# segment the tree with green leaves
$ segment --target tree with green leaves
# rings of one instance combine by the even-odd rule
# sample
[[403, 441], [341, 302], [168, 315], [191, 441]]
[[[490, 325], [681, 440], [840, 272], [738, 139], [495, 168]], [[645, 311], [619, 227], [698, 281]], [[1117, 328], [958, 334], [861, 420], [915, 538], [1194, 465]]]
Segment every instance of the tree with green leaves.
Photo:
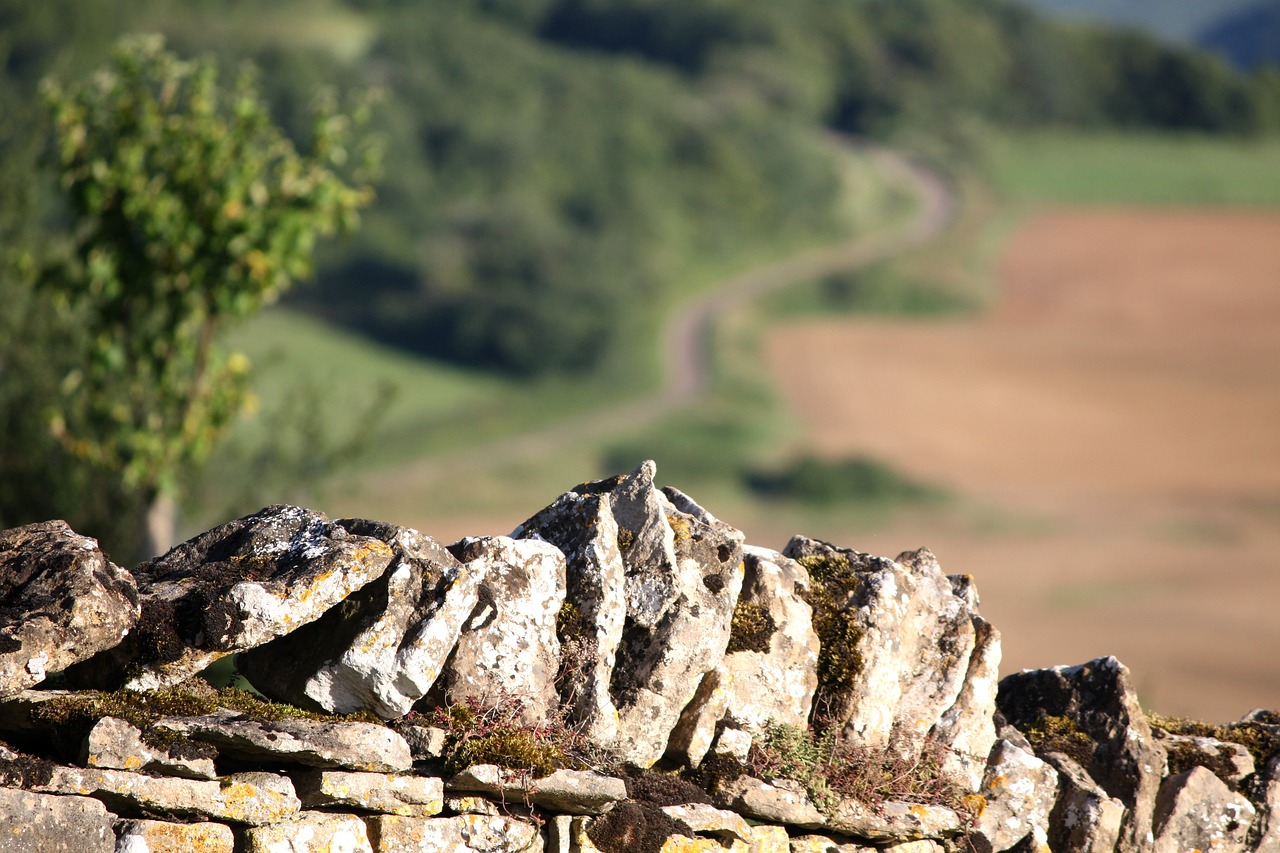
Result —
[[172, 534], [172, 500], [184, 476], [206, 456], [247, 401], [248, 362], [242, 354], [220, 352], [216, 339], [225, 322], [254, 313], [310, 272], [317, 237], [354, 228], [359, 210], [370, 202], [370, 160], [350, 149], [353, 131], [364, 115], [339, 113], [331, 96], [320, 99], [308, 148], [303, 152], [273, 123], [249, 67], [225, 88], [214, 60], [185, 61], [166, 49], [158, 35], [122, 39], [107, 65], [76, 86], [46, 82], [41, 90], [54, 122], [57, 160], [72, 219], [70, 252], [45, 268], [41, 281], [60, 309], [73, 316], [87, 341], [82, 360], [61, 380], [62, 400], [49, 421], [55, 437], [71, 456], [118, 477], [125, 491], [149, 508], [147, 526], [152, 553]]

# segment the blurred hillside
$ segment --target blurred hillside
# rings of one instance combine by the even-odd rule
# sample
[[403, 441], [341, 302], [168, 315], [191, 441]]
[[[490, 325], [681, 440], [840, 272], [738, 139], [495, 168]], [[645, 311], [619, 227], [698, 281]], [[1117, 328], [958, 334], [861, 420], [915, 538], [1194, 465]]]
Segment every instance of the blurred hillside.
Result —
[[[266, 9], [244, 0], [169, 0], [159, 3], [3, 0], [0, 4], [0, 97], [23, 129], [41, 76], [84, 74], [122, 31], [159, 30], [182, 54], [213, 52], [229, 66], [247, 58], [256, 63], [280, 121], [303, 138], [307, 106], [322, 85], [348, 92], [375, 86], [386, 93], [376, 121], [387, 143], [386, 173], [377, 202], [357, 241], [325, 252], [317, 281], [295, 298], [308, 311], [418, 354], [524, 375], [609, 369], [673, 297], [670, 282], [696, 268], [756, 247], [823, 238], [848, 228], [837, 209], [835, 166], [822, 141], [827, 130], [906, 142], [952, 160], [970, 152], [983, 125], [1116, 126], [1251, 134], [1280, 126], [1280, 81], [1235, 73], [1208, 55], [1134, 34], [1117, 34], [1047, 21], [1012, 0], [899, 0], [895, 3], [741, 0], [714, 3], [667, 0], [479, 0], [411, 3], [392, 0], [296, 0]], [[27, 136], [10, 128], [4, 156], [17, 157]]]

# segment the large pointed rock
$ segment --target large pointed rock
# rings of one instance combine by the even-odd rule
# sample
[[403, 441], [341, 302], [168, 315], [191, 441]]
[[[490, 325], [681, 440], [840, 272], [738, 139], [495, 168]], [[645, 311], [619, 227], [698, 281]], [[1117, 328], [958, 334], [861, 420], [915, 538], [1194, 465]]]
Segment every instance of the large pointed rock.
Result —
[[1156, 795], [1167, 766], [1166, 752], [1155, 738], [1140, 706], [1127, 668], [1114, 657], [1104, 657], [1076, 666], [1024, 671], [1004, 677], [999, 686], [998, 709], [1009, 722], [1025, 733], [1040, 752], [1064, 751], [1072, 755], [1109, 795], [1121, 801], [1127, 809], [1117, 848], [1120, 853], [1153, 849], [1153, 819]]
[[993, 749], [980, 792], [985, 804], [975, 819], [965, 840], [966, 848], [974, 853], [994, 853], [1011, 849], [1019, 842], [1033, 836], [1048, 837], [1050, 815], [1055, 805], [1058, 788], [1058, 773], [1052, 766], [1029, 752], [1005, 740], [999, 740]]
[[1198, 766], [1165, 779], [1158, 794], [1155, 812], [1155, 833], [1154, 850], [1158, 853], [1181, 853], [1197, 850], [1243, 853], [1256, 812], [1254, 806], [1240, 794], [1234, 792], [1208, 769]]
[[649, 461], [619, 481], [610, 493], [613, 513], [627, 546], [623, 551], [626, 580], [627, 618], [611, 683], [611, 691], [620, 719], [616, 749], [624, 761], [640, 767], [649, 767], [664, 754], [671, 732], [705, 676], [721, 663], [729, 638], [732, 616], [743, 581], [742, 533], [717, 519], [674, 488], [660, 491], [653, 484], [655, 465]]
[[140, 610], [136, 585], [131, 574], [108, 560], [94, 539], [76, 534], [64, 521], [56, 520], [0, 531], [0, 697], [12, 695], [43, 681], [48, 673], [58, 672], [97, 653], [115, 647], [138, 621]]
[[222, 657], [259, 646], [314, 621], [346, 597], [383, 574], [393, 557], [391, 548], [377, 539], [356, 535], [317, 512], [293, 506], [273, 506], [208, 531], [135, 568], [142, 601], [142, 615], [138, 627], [117, 650], [78, 666], [75, 682], [104, 687], [117, 686], [122, 675], [128, 689], [149, 690], [176, 685]]
[[435, 684], [467, 620], [477, 605], [487, 564], [463, 565], [434, 539], [413, 529], [362, 519], [342, 519], [333, 524], [349, 534], [383, 542], [395, 556], [387, 572], [351, 596], [312, 624], [237, 657], [237, 666], [257, 688], [272, 698], [329, 713], [350, 713], [365, 709], [387, 720], [405, 715]]
[[744, 584], [732, 617], [729, 643], [722, 664], [705, 676], [696, 695], [674, 729], [667, 753], [694, 767], [700, 763], [718, 733], [725, 725], [756, 732], [771, 722], [803, 728], [808, 722], [817, 681], [818, 638], [812, 627], [812, 610], [805, 598], [809, 591], [809, 577], [802, 565], [769, 549], [744, 546]]
[[918, 753], [928, 735], [960, 699], [976, 643], [974, 613], [927, 550], [903, 554], [896, 562], [802, 537], [794, 537], [783, 552], [809, 570], [814, 621], [821, 645], [818, 663], [818, 685], [814, 711], [841, 726], [841, 733], [852, 745], [892, 749], [906, 757]]
[[609, 689], [627, 614], [626, 580], [619, 527], [614, 518], [609, 493], [592, 492], [588, 483], [576, 491], [568, 492], [515, 530], [513, 537], [539, 539], [555, 545], [566, 557], [566, 601], [557, 618], [557, 635], [561, 648], [559, 683], [561, 704], [569, 721], [594, 743], [608, 747], [616, 742], [618, 734], [618, 713]]
[[544, 721], [558, 708], [556, 684], [560, 647], [555, 624], [565, 597], [565, 558], [559, 549], [548, 543], [532, 539], [518, 540], [503, 536], [465, 539], [451, 548], [468, 570], [484, 577], [479, 587], [479, 603], [464, 624], [453, 653], [447, 661], [441, 681], [446, 704], [457, 704], [472, 700], [489, 704], [504, 698], [519, 698], [519, 720], [526, 725]]

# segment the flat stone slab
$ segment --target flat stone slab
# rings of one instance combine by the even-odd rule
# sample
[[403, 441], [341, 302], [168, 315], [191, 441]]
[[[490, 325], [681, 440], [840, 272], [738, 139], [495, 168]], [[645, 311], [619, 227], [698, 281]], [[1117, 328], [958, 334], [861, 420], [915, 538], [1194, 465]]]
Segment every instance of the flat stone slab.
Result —
[[313, 770], [292, 774], [301, 801], [306, 808], [329, 807], [343, 807], [378, 813], [412, 817], [432, 817], [442, 812], [444, 801], [444, 784], [441, 778], [377, 773], [349, 772], [332, 770]]
[[10, 696], [45, 680], [47, 674], [61, 671], [100, 652], [116, 647], [139, 620], [140, 608], [137, 588], [132, 574], [107, 560], [95, 539], [77, 534], [64, 521], [54, 520], [0, 531], [0, 697]]
[[440, 853], [445, 850], [460, 853], [541, 853], [543, 846], [540, 831], [536, 825], [510, 817], [483, 815], [461, 815], [453, 817], [424, 819], [376, 814], [366, 821], [375, 853]]
[[399, 734], [384, 726], [371, 723], [290, 719], [268, 722], [239, 718], [235, 712], [229, 711], [200, 717], [164, 718], [156, 725], [216, 746], [221, 754], [239, 759], [383, 773], [411, 770], [413, 760], [408, 743]]
[[245, 853], [332, 853], [374, 853], [364, 820], [354, 815], [317, 812], [303, 812], [284, 821], [263, 826], [252, 827], [245, 832]]
[[118, 846], [115, 853], [235, 853], [235, 838], [232, 829], [228, 825], [210, 822], [188, 823], [178, 823], [140, 819], [120, 822], [117, 827]]
[[589, 771], [559, 770], [541, 778], [531, 779], [525, 774], [505, 770], [494, 765], [477, 765], [466, 769], [449, 780], [448, 786], [451, 791], [474, 791], [500, 798], [505, 801], [529, 804], [568, 814], [599, 814], [613, 804], [628, 798], [624, 780]]
[[82, 796], [61, 796], [0, 787], [0, 827], [3, 831], [5, 853], [115, 853], [116, 839], [113, 829], [114, 819], [100, 800]]

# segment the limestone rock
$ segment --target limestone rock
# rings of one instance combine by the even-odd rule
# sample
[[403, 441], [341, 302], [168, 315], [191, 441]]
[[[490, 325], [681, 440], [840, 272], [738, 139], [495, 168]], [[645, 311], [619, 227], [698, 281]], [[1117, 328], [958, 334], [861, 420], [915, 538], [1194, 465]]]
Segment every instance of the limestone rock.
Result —
[[954, 704], [944, 712], [931, 732], [932, 740], [948, 749], [941, 771], [963, 781], [974, 791], [979, 787], [985, 774], [986, 761], [997, 738], [994, 720], [999, 679], [999, 666], [1002, 655], [1000, 632], [977, 612], [978, 602], [976, 588], [970, 575], [954, 575], [949, 577], [954, 593], [964, 601], [971, 615], [975, 640], [962, 687]]
[[32, 524], [0, 532], [0, 697], [9, 696], [43, 681], [45, 677], [118, 645], [139, 620], [140, 608], [136, 585], [131, 574], [107, 560], [96, 540], [76, 534], [63, 520]]
[[445, 798], [444, 802], [445, 810], [451, 815], [474, 814], [489, 815], [512, 814], [514, 809], [518, 810], [520, 807], [504, 801], [501, 805], [479, 795], [453, 795]]
[[288, 818], [299, 811], [300, 805], [290, 781], [284, 777], [268, 773], [247, 773], [235, 774], [213, 781], [157, 777], [123, 771], [54, 766], [45, 774], [49, 777], [31, 786], [39, 792], [91, 796], [102, 801], [119, 813], [138, 815], [160, 815], [186, 819], [224, 821], [252, 825], [269, 823]]
[[1203, 766], [1210, 770], [1231, 787], [1238, 790], [1246, 778], [1254, 774], [1256, 769], [1252, 755], [1247, 748], [1238, 743], [1226, 742], [1210, 737], [1188, 736], [1166, 733], [1161, 729], [1153, 727], [1156, 738], [1167, 753], [1170, 776], [1194, 766]]
[[343, 519], [334, 523], [352, 535], [383, 541], [395, 554], [391, 565], [381, 577], [358, 591], [310, 625], [238, 657], [237, 666], [256, 687], [275, 699], [330, 713], [372, 712], [387, 720], [405, 715], [433, 686], [457, 640], [463, 624], [477, 604], [484, 566], [463, 567], [439, 542], [413, 529], [362, 519]]
[[1155, 808], [1155, 853], [1182, 853], [1193, 850], [1212, 850], [1216, 853], [1237, 853], [1244, 850], [1247, 836], [1256, 813], [1254, 807], [1242, 796], [1233, 792], [1210, 771], [1202, 767], [1194, 767], [1184, 772], [1168, 777], [1161, 786]]
[[892, 561], [802, 537], [794, 537], [783, 552], [807, 567], [813, 584], [814, 622], [823, 645], [818, 667], [819, 684], [815, 703], [843, 726], [842, 734], [852, 745], [892, 749], [907, 758], [918, 753], [930, 731], [959, 700], [975, 645], [974, 615], [929, 552], [921, 550]]
[[446, 704], [457, 704], [472, 700], [491, 702], [503, 696], [520, 698], [520, 723], [531, 724], [545, 720], [560, 704], [555, 684], [561, 648], [556, 632], [556, 620], [565, 598], [566, 571], [564, 554], [552, 544], [532, 539], [517, 540], [502, 536], [465, 539], [450, 548], [469, 570], [482, 565], [478, 604], [463, 626], [454, 651], [446, 663], [441, 680]]
[[752, 827], [736, 812], [716, 808], [708, 804], [691, 803], [687, 804], [662, 807], [662, 811], [674, 820], [682, 822], [697, 834], [715, 836], [747, 842], [752, 841]]
[[838, 841], [825, 836], [811, 834], [798, 836], [791, 840], [790, 849], [791, 853], [874, 853], [876, 848], [849, 841]]
[[125, 687], [146, 691], [178, 684], [223, 656], [257, 647], [315, 620], [344, 598], [382, 575], [392, 559], [392, 550], [378, 539], [354, 535], [317, 512], [291, 506], [273, 506], [206, 532], [135, 568], [142, 600], [140, 626], [114, 654], [92, 660], [81, 671], [104, 670], [120, 673], [140, 667], [142, 673], [128, 677]]
[[346, 853], [374, 853], [364, 821], [353, 815], [318, 812], [302, 812], [290, 819], [269, 825], [252, 827], [245, 832], [246, 845], [243, 853]]
[[481, 792], [500, 799], [504, 802], [526, 803], [559, 812], [573, 814], [599, 814], [615, 803], [627, 799], [626, 783], [622, 780], [590, 771], [558, 770], [546, 776], [535, 779], [528, 778], [527, 774], [505, 770], [494, 765], [475, 765], [454, 776], [448, 783], [449, 790]]
[[91, 728], [87, 736], [84, 753], [85, 766], [92, 768], [149, 772], [187, 778], [212, 780], [218, 775], [211, 755], [190, 754], [199, 750], [176, 750], [159, 748], [143, 741], [141, 730], [124, 720], [108, 716], [101, 719]]
[[1025, 671], [1007, 676], [1000, 683], [998, 707], [1006, 719], [1025, 733], [1050, 721], [1067, 721], [1090, 742], [1082, 766], [1105, 791], [1125, 805], [1126, 813], [1117, 848], [1120, 853], [1151, 850], [1155, 797], [1166, 768], [1166, 753], [1155, 738], [1138, 702], [1127, 668], [1112, 656], [1075, 666]]
[[504, 816], [464, 815], [446, 818], [416, 818], [382, 815], [374, 815], [367, 820], [374, 853], [439, 853], [444, 850], [459, 853], [541, 853], [543, 846], [541, 835], [537, 827], [531, 823]]
[[843, 798], [832, 810], [827, 822], [828, 827], [837, 832], [875, 841], [898, 842], [949, 837], [958, 834], [961, 828], [961, 820], [956, 812], [943, 806], [892, 801], [877, 804], [874, 808], [851, 798]]
[[634, 540], [623, 556], [627, 572], [627, 618], [610, 689], [619, 713], [618, 751], [625, 761], [639, 767], [649, 767], [665, 753], [669, 736], [705, 675], [721, 663], [729, 638], [731, 621], [743, 581], [742, 533], [713, 517], [685, 495], [671, 488], [658, 492], [652, 484], [653, 466], [650, 462], [622, 480], [611, 497], [620, 528], [631, 531]]
[[287, 719], [269, 722], [245, 719], [230, 710], [199, 717], [170, 717], [161, 719], [156, 727], [182, 733], [193, 739], [214, 745], [222, 755], [242, 760], [258, 761], [273, 765], [282, 764], [386, 773], [405, 771], [412, 767], [412, 758], [408, 744], [395, 731], [380, 725], [356, 722], [333, 722], [303, 719]]
[[1255, 847], [1256, 853], [1280, 853], [1280, 755], [1276, 755], [1269, 759], [1255, 781], [1257, 796], [1263, 807], [1256, 821], [1257, 839]]
[[234, 833], [229, 826], [212, 822], [178, 823], [141, 819], [121, 821], [116, 827], [117, 839], [116, 853], [234, 853], [235, 847]]
[[304, 808], [320, 808], [343, 807], [371, 812], [412, 817], [433, 817], [443, 810], [443, 780], [434, 777], [326, 770], [301, 771], [292, 775], [296, 790]]
[[111, 853], [115, 850], [114, 819], [99, 800], [80, 796], [59, 796], [4, 787], [0, 787], [0, 832], [6, 853]]
[[620, 548], [620, 535], [608, 493], [592, 493], [586, 483], [582, 492], [570, 491], [516, 529], [512, 537], [541, 539], [559, 548], [566, 558], [566, 605], [558, 616], [557, 634], [561, 644], [561, 702], [571, 724], [578, 726], [593, 743], [608, 747], [616, 743], [618, 732], [618, 713], [609, 689], [627, 614], [626, 575]]
[[785, 827], [763, 824], [752, 826], [748, 853], [791, 853], [791, 839]]
[[803, 728], [807, 725], [817, 683], [818, 638], [812, 627], [812, 609], [803, 597], [809, 593], [809, 576], [800, 564], [769, 549], [743, 546], [745, 580], [732, 618], [729, 644], [722, 664], [704, 677], [698, 691], [672, 733], [668, 753], [695, 768], [701, 762], [722, 724], [757, 732], [769, 721]]
[[1092, 780], [1078, 763], [1063, 753], [1052, 752], [1043, 757], [1059, 771], [1059, 797], [1050, 815], [1048, 835], [1049, 846], [1057, 853], [1110, 853], [1115, 850], [1125, 810], [1122, 802], [1110, 796]]
[[718, 806], [736, 811], [746, 817], [761, 821], [811, 829], [821, 829], [827, 825], [827, 817], [816, 808], [800, 785], [784, 780], [775, 780], [775, 785], [746, 775], [733, 779], [726, 779], [719, 784], [713, 795]]
[[974, 853], [994, 853], [1011, 849], [1038, 829], [1041, 835], [1047, 836], [1050, 814], [1055, 805], [1058, 788], [1057, 771], [1049, 764], [1008, 741], [999, 740], [992, 750], [983, 784], [979, 792], [985, 800], [985, 804], [966, 840]]

